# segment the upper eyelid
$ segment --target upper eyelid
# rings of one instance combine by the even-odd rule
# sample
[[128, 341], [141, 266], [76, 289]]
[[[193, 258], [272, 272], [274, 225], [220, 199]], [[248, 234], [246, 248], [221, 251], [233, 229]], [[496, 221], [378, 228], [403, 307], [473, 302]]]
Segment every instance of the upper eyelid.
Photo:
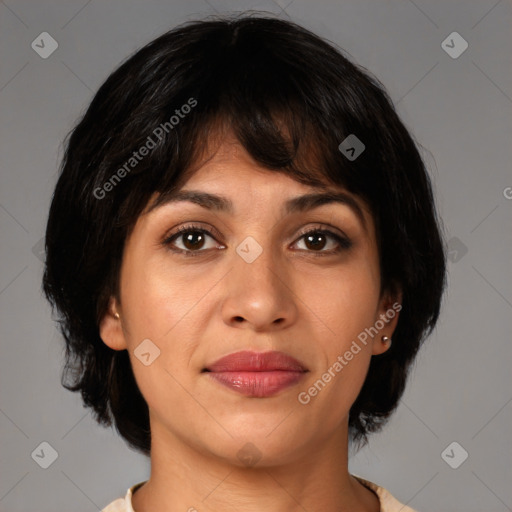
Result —
[[[166, 233], [165, 237], [172, 236], [178, 234], [179, 232], [191, 230], [201, 230], [210, 231], [220, 237], [223, 235], [213, 226], [208, 224], [206, 227], [201, 225], [201, 221], [191, 221], [184, 224], [175, 229], [174, 233], [167, 235]], [[301, 232], [302, 234], [311, 230], [316, 230], [314, 229], [323, 230], [321, 229], [339, 231], [339, 235], [342, 236], [348, 237], [343, 230], [335, 226], [330, 225], [319, 221], [315, 222], [313, 221], [309, 223], [314, 225], [307, 228], [302, 229]]]

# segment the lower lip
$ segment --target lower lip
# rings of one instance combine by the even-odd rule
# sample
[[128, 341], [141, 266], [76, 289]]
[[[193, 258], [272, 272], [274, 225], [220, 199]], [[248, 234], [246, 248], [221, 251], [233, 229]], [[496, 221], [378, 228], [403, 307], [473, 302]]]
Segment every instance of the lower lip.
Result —
[[261, 398], [268, 397], [275, 395], [282, 390], [299, 382], [306, 372], [286, 371], [275, 371], [251, 372], [247, 371], [225, 372], [208, 372], [209, 375], [220, 383], [236, 391], [245, 396]]

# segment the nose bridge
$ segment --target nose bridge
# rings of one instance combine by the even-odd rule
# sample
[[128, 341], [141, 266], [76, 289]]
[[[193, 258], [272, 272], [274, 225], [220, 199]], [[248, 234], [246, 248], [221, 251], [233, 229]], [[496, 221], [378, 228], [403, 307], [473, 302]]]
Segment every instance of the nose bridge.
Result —
[[279, 256], [277, 258], [278, 248], [273, 247], [272, 231], [254, 230], [248, 235], [236, 246], [233, 257], [233, 268], [229, 275], [230, 282], [228, 296], [225, 303], [225, 320], [230, 321], [243, 319], [258, 329], [263, 329], [276, 322], [280, 322], [291, 317], [293, 309], [293, 305], [288, 288], [285, 284], [285, 278]]
[[271, 231], [266, 232], [261, 231], [257, 234], [248, 234], [236, 247], [234, 259], [236, 279], [244, 282], [253, 289], [261, 287], [274, 287], [279, 284], [275, 281], [279, 281], [276, 274], [278, 274], [277, 261], [275, 257], [276, 248], [272, 246], [272, 235]]

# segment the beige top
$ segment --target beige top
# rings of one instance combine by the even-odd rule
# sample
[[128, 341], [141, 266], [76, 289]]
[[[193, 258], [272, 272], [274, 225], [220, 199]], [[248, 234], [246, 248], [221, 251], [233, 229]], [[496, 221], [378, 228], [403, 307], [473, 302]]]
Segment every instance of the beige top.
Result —
[[[352, 475], [366, 487], [375, 492], [380, 502], [380, 512], [417, 512], [409, 507], [404, 505], [397, 500], [384, 488], [355, 475]], [[118, 498], [100, 512], [135, 512], [132, 506], [132, 496], [134, 492], [145, 483], [145, 481], [137, 484], [128, 489], [124, 498]]]

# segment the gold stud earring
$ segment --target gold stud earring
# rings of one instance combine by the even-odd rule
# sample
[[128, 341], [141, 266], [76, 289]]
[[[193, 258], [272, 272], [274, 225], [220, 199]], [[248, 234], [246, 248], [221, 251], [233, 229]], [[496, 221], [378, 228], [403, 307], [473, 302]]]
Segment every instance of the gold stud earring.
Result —
[[114, 316], [116, 319], [120, 319], [120, 315], [116, 312], [115, 311]]
[[392, 343], [392, 339], [386, 336], [382, 336], [382, 342], [386, 345], [388, 345], [388, 349], [390, 347]]

